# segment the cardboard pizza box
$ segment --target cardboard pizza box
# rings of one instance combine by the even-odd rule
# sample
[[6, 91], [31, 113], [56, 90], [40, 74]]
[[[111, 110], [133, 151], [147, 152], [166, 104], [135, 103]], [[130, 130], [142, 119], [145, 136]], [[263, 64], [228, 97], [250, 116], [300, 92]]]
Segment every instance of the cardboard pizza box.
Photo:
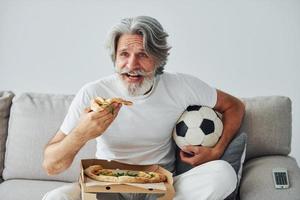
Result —
[[[79, 180], [81, 186], [81, 190], [82, 200], [96, 200], [96, 193], [145, 193], [160, 194], [157, 200], [172, 200], [174, 196], [175, 192], [173, 186], [173, 180], [172, 173], [162, 167], [158, 165], [131, 165], [118, 162], [114, 161], [110, 161], [97, 159], [85, 159], [81, 161], [81, 172]], [[89, 178], [84, 174], [84, 169], [92, 165], [101, 165], [105, 168], [112, 169], [128, 170], [147, 171], [152, 171], [161, 173], [167, 175], [167, 182], [150, 184], [131, 184], [133, 183], [124, 184], [104, 182], [95, 181]]]

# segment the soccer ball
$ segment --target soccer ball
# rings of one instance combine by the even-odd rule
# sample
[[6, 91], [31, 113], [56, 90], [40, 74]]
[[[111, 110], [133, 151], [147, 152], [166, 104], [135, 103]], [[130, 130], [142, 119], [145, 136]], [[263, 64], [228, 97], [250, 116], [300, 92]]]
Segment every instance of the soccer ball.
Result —
[[223, 124], [221, 120], [221, 114], [215, 111], [211, 108], [203, 106], [194, 105], [192, 106], [188, 106], [177, 122], [174, 128], [173, 132], [173, 136], [174, 140], [178, 147], [182, 149], [183, 146], [190, 145], [199, 145], [207, 147], [213, 147], [218, 141], [222, 133], [223, 129]]

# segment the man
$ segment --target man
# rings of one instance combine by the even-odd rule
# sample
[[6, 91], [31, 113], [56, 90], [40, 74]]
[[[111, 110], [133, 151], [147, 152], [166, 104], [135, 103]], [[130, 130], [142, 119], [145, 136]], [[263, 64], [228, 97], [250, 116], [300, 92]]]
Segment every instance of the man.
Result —
[[[100, 159], [115, 160], [131, 164], [159, 164], [173, 172], [174, 168], [175, 155], [172, 143], [172, 130], [176, 122], [188, 105], [203, 105], [212, 107], [223, 114], [224, 129], [223, 134], [216, 146], [212, 148], [193, 146], [188, 146], [183, 150], [193, 154], [193, 156], [187, 156], [181, 150], [180, 154], [181, 160], [194, 166], [192, 170], [174, 177], [175, 200], [200, 199], [224, 199], [236, 188], [236, 176], [234, 170], [227, 162], [219, 160], [225, 149], [239, 128], [244, 112], [244, 106], [240, 100], [219, 90], [214, 89], [195, 77], [183, 74], [175, 74], [163, 72], [166, 63], [170, 48], [167, 43], [166, 39], [168, 35], [156, 19], [145, 16], [124, 19], [111, 31], [109, 45], [112, 60], [115, 66], [116, 74], [85, 85], [77, 94], [70, 107], [67, 115], [59, 131], [45, 148], [43, 165], [48, 174], [57, 174], [67, 169], [71, 164], [76, 154], [89, 140], [96, 139], [97, 143], [96, 157]], [[89, 107], [90, 99], [100, 96], [105, 98], [120, 97], [133, 102], [133, 106], [127, 107], [117, 103], [113, 104], [115, 110], [112, 114], [108, 109], [98, 112], [93, 112]], [[44, 199], [80, 199], [80, 188], [77, 182], [57, 189], [46, 194]], [[152, 199], [154, 195], [139, 195], [111, 194], [102, 199]]]

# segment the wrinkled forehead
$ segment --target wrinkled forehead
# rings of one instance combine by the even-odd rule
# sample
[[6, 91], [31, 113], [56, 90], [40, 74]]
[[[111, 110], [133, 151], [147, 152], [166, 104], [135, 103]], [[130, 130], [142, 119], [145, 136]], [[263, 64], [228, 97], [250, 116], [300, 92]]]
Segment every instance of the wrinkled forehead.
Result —
[[134, 49], [142, 51], [144, 51], [143, 41], [143, 37], [142, 35], [132, 34], [125, 34], [119, 37], [118, 44], [117, 48], [119, 52], [120, 51], [128, 49]]

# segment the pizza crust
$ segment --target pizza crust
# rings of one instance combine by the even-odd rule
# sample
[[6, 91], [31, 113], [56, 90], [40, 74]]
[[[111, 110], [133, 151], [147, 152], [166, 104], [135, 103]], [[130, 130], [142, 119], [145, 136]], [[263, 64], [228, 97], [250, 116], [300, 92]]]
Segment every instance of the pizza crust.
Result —
[[128, 101], [121, 98], [113, 98], [105, 99], [101, 97], [97, 97], [93, 99], [92, 99], [90, 104], [91, 109], [96, 112], [99, 112], [103, 110], [107, 107], [108, 107], [113, 103], [120, 103], [124, 105], [129, 106], [133, 104], [131, 101]]
[[123, 183], [156, 183], [163, 182], [167, 181], [167, 177], [163, 174], [155, 172], [138, 171], [128, 170], [123, 170], [105, 169], [100, 165], [94, 165], [90, 166], [84, 170], [85, 175], [94, 180], [106, 182]]

